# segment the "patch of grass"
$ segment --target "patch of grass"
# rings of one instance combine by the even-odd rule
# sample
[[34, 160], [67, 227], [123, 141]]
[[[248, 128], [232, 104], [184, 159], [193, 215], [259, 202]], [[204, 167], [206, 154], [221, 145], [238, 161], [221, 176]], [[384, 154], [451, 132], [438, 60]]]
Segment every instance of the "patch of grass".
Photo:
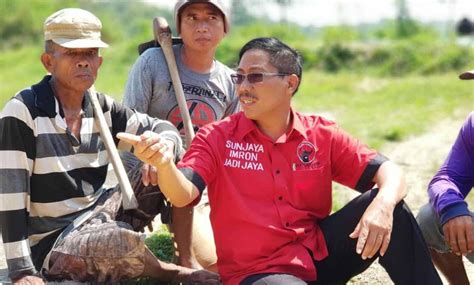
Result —
[[344, 129], [372, 147], [379, 148], [387, 141], [398, 141], [421, 133], [440, 120], [451, 117], [462, 118], [474, 108], [474, 89], [471, 82], [467, 82], [457, 79], [457, 74], [451, 73], [429, 76], [413, 75], [408, 77], [394, 78], [377, 77], [354, 73], [341, 73], [333, 75], [310, 70], [303, 75], [303, 81], [299, 92], [294, 98], [294, 105], [296, 109], [304, 112], [328, 114]]
[[[145, 243], [155, 256], [161, 260], [167, 262], [171, 262], [174, 256], [174, 252], [173, 241], [171, 235], [164, 224], [160, 229], [152, 234], [152, 235], [146, 238]], [[143, 277], [145, 278], [139, 278], [132, 280], [121, 282], [121, 284], [130, 285], [138, 285], [169, 284], [166, 282], [161, 283], [156, 280], [152, 278]]]
[[155, 256], [159, 258], [160, 260], [168, 262], [172, 262], [174, 254], [174, 250], [173, 241], [171, 235], [167, 229], [165, 225], [162, 225], [161, 229], [150, 236], [145, 240], [145, 243]]
[[40, 56], [42, 52], [42, 46], [40, 45], [37, 47], [27, 47], [6, 51], [2, 51], [2, 55], [0, 58], [0, 108], [3, 109], [4, 104], [20, 90], [40, 81], [47, 71], [44, 69], [40, 60]]

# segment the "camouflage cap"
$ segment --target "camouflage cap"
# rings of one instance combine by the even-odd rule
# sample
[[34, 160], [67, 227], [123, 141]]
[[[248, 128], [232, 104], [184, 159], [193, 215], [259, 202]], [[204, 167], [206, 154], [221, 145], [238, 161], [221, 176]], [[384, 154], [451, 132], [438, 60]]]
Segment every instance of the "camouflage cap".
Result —
[[66, 8], [56, 12], [47, 18], [44, 23], [44, 41], [51, 40], [57, 44], [67, 48], [104, 48], [109, 46], [101, 40], [101, 31], [102, 25], [100, 20], [94, 15], [86, 10], [75, 8]]

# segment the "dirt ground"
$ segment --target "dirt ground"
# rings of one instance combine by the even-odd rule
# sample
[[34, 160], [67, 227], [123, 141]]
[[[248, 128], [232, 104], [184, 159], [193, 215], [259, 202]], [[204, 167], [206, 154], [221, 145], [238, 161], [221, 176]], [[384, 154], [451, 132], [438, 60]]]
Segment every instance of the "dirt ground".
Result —
[[[390, 143], [384, 147], [381, 152], [392, 160], [399, 164], [404, 170], [409, 188], [409, 193], [406, 200], [415, 215], [421, 206], [427, 202], [427, 197], [426, 188], [429, 181], [446, 156], [453, 142], [464, 119], [466, 114], [456, 114], [456, 119], [444, 120], [423, 135], [414, 137], [402, 142], [394, 143]], [[368, 270], [352, 279], [348, 284], [393, 284], [381, 266], [377, 262], [368, 269]], [[3, 246], [0, 246], [0, 284], [4, 284], [8, 282], [6, 275], [6, 263], [3, 250]], [[353, 197], [355, 192], [344, 189], [336, 189], [335, 191], [338, 198], [348, 201]], [[474, 265], [465, 260], [465, 264], [470, 281], [474, 283]]]
[[[428, 200], [428, 196], [426, 191], [428, 183], [446, 157], [450, 149], [467, 114], [456, 114], [456, 119], [445, 120], [435, 126], [423, 135], [414, 137], [402, 142], [388, 144], [380, 151], [385, 155], [402, 167], [405, 173], [409, 192], [405, 200], [408, 204], [415, 215], [418, 213], [419, 208], [425, 204]], [[368, 269], [368, 270], [352, 279], [350, 284], [393, 284], [383, 268], [377, 262]], [[466, 259], [463, 260], [471, 283], [474, 283], [474, 264], [472, 264]], [[346, 189], [336, 190], [348, 200], [354, 196], [344, 193], [352, 193]], [[443, 282], [447, 284], [444, 278]]]

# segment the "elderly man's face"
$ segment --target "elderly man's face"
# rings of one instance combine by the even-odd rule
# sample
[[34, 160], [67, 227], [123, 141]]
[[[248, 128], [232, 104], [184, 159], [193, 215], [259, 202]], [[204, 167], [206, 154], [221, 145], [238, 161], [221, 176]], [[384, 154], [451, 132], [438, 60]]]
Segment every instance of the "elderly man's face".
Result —
[[236, 90], [240, 100], [241, 107], [247, 118], [262, 122], [271, 121], [280, 116], [287, 116], [289, 111], [293, 90], [294, 92], [293, 84], [290, 80], [291, 75], [283, 75], [278, 73], [278, 69], [270, 63], [270, 57], [267, 52], [259, 49], [250, 49], [244, 53], [241, 59], [237, 70], [237, 74], [248, 76], [249, 74], [262, 74], [258, 81], [254, 82], [251, 75], [251, 80], [247, 77], [241, 83], [237, 84]]
[[98, 70], [102, 63], [102, 58], [99, 54], [99, 48], [67, 48], [54, 44], [52, 51], [43, 54], [42, 59], [43, 63], [46, 68], [52, 75], [57, 84], [60, 84], [61, 87], [73, 91], [83, 92], [93, 85], [97, 76]]

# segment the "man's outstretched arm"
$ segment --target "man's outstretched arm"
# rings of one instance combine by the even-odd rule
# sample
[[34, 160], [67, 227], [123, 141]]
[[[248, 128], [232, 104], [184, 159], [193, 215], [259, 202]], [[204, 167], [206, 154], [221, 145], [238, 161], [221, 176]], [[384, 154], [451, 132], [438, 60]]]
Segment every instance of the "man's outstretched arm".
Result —
[[146, 132], [140, 136], [137, 136], [125, 133], [119, 133], [116, 137], [134, 146], [134, 154], [142, 161], [156, 167], [158, 178], [158, 183], [161, 191], [170, 201], [175, 207], [183, 207], [189, 204], [197, 198], [200, 194], [196, 186], [191, 182], [179, 171], [174, 162], [174, 153], [173, 155], [174, 146], [170, 141], [156, 133]]

